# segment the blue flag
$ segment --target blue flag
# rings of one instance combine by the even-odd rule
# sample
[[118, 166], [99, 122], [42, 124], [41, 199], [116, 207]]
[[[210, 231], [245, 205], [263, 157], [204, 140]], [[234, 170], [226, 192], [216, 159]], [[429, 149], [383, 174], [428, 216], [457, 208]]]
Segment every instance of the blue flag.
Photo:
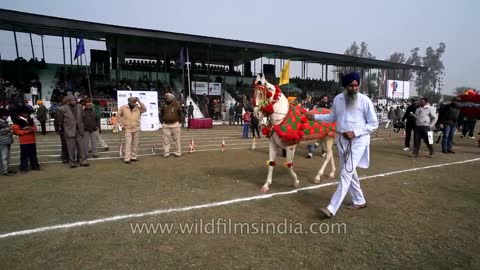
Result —
[[83, 54], [85, 53], [85, 48], [83, 38], [80, 38], [80, 39], [77, 45], [74, 59], [75, 60]]

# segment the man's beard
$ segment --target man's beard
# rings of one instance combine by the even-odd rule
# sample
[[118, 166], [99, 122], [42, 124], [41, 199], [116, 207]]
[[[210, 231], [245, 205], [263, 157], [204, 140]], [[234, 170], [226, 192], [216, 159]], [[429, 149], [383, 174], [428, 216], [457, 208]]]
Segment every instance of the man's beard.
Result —
[[350, 108], [356, 105], [358, 98], [357, 92], [355, 92], [345, 91], [345, 96], [346, 104], [347, 108]]

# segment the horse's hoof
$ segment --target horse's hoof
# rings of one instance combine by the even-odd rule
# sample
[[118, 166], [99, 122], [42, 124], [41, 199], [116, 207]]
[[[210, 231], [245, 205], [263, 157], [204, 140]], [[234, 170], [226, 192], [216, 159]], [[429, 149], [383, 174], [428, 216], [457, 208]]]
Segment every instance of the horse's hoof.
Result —
[[267, 186], [262, 186], [260, 190], [262, 193], [265, 193], [269, 191], [269, 187]]
[[293, 187], [296, 189], [298, 189], [300, 186], [300, 181], [297, 181], [293, 183]]
[[317, 184], [321, 182], [321, 178], [320, 177], [316, 177], [314, 180], [314, 183]]
[[333, 172], [329, 174], [328, 177], [330, 178], [334, 178], [335, 177], [335, 173]]

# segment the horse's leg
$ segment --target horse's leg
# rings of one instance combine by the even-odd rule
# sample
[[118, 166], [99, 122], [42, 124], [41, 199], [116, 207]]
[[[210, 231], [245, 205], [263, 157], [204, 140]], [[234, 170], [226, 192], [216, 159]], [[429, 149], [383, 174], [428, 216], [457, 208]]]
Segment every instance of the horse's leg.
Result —
[[[331, 167], [331, 173], [327, 176], [330, 178], [334, 178], [336, 169], [334, 162], [333, 155], [333, 149], [334, 138], [330, 137], [328, 137], [326, 142], [328, 151], [330, 154], [329, 161], [330, 159]], [[327, 155], [328, 157], [328, 154]]]
[[[270, 138], [269, 147], [269, 161], [275, 161], [277, 153], [277, 146], [274, 141], [273, 138], [273, 137]], [[267, 179], [265, 183], [261, 188], [261, 192], [268, 192], [269, 188], [269, 186], [272, 182], [272, 178], [273, 170], [274, 166], [269, 165], [268, 168], [268, 172]]]
[[298, 180], [297, 175], [294, 171], [293, 168], [293, 161], [296, 148], [296, 145], [294, 145], [286, 148], [287, 154], [286, 159], [288, 168], [290, 173], [293, 178], [293, 187], [295, 188], [299, 188], [300, 181]]
[[[333, 138], [326, 136], [328, 137], [324, 138], [326, 149], [326, 158], [323, 163], [315, 178], [314, 183], [318, 183], [321, 181], [321, 177], [323, 174], [326, 167], [329, 162], [333, 162], [333, 151], [332, 153]], [[332, 170], [334, 176], [334, 174], [335, 168], [333, 166]], [[329, 176], [333, 174], [331, 172], [331, 174]]]

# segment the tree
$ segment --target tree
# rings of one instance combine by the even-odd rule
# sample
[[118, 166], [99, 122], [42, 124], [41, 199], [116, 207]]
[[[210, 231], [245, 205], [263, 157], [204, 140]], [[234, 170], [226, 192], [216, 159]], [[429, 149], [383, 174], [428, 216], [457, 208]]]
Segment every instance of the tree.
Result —
[[[406, 61], [405, 64], [410, 65], [422, 66], [422, 60], [418, 53], [419, 52], [419, 48], [417, 47], [410, 51], [411, 55], [410, 56]], [[411, 70], [407, 70], [406, 73], [407, 73], [406, 78], [409, 81], [413, 79], [414, 79], [414, 74]]]
[[[377, 74], [369, 72], [370, 71], [363, 69], [355, 70], [361, 74], [362, 80], [363, 82], [361, 86], [361, 91], [368, 94], [373, 95], [378, 94], [378, 85], [376, 84], [377, 78]], [[345, 55], [364, 58], [375, 59], [375, 56], [369, 52], [367, 42], [362, 41], [359, 47], [355, 40], [348, 49], [345, 51]], [[339, 72], [340, 74], [340, 70], [336, 70]]]
[[427, 98], [429, 103], [432, 104], [434, 103], [438, 103], [442, 97], [442, 95], [438, 92], [431, 91], [427, 91], [421, 96]]
[[359, 49], [360, 49], [356, 42], [354, 41], [351, 45], [345, 52], [344, 54], [347, 55], [354, 56], [358, 57], [359, 55]]
[[427, 71], [417, 73], [417, 77], [415, 83], [417, 90], [419, 95], [424, 95], [428, 92], [432, 92], [436, 93], [441, 91], [443, 85], [444, 67], [441, 57], [444, 53], [446, 49], [446, 45], [442, 42], [436, 50], [429, 46], [426, 50], [425, 55], [422, 59], [423, 66], [428, 67]]
[[368, 51], [368, 45], [367, 43], [362, 41], [360, 44], [360, 48], [357, 44], [355, 40], [345, 52], [344, 54], [346, 55], [358, 57], [373, 59], [375, 59], [375, 56]]

